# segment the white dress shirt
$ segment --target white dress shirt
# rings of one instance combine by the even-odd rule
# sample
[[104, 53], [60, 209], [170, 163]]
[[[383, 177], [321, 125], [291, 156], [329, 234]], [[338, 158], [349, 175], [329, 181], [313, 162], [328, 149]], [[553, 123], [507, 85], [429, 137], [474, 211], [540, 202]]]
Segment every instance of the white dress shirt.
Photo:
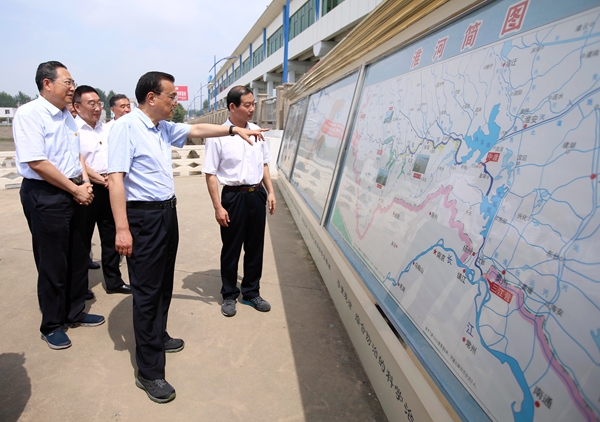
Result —
[[41, 96], [36, 99], [18, 108], [13, 123], [13, 133], [16, 150], [15, 160], [18, 174], [25, 178], [43, 180], [43, 178], [30, 168], [27, 163], [34, 161], [47, 160], [52, 164], [64, 175], [68, 178], [78, 177], [82, 174], [81, 164], [79, 158], [79, 136], [77, 127], [71, 114], [66, 108], [60, 110]]
[[95, 171], [100, 174], [106, 174], [108, 169], [108, 139], [107, 132], [102, 122], [98, 121], [93, 128], [87, 123], [80, 116], [76, 116], [75, 121], [79, 130], [80, 144], [80, 150], [86, 164]]
[[[264, 174], [264, 164], [268, 164], [271, 160], [271, 156], [269, 148], [266, 142], [258, 141], [251, 145], [238, 135], [206, 139], [205, 158], [202, 171], [207, 174], [215, 174], [220, 184], [229, 186], [248, 185], [256, 185], [262, 181]], [[259, 126], [249, 123], [245, 128], [252, 129], [259, 129]], [[231, 126], [229, 119], [222, 126]]]

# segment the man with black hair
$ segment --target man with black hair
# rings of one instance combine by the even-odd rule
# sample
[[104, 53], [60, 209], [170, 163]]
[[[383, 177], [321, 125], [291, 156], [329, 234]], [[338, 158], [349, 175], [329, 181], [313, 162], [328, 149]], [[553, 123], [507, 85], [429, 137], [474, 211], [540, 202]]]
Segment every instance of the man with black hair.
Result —
[[[270, 215], [274, 214], [276, 207], [276, 201], [268, 167], [271, 156], [267, 143], [248, 145], [240, 137], [234, 136], [208, 139], [206, 143], [206, 155], [202, 171], [206, 174], [206, 182], [215, 210], [215, 217], [220, 226], [222, 242], [221, 261], [222, 294], [223, 300], [221, 311], [224, 316], [231, 317], [236, 314], [236, 300], [240, 294], [240, 290], [237, 286], [237, 270], [242, 247], [244, 247], [244, 274], [241, 284], [242, 303], [251, 306], [260, 312], [268, 312], [271, 308], [270, 304], [260, 296], [260, 280], [262, 273], [266, 211], [265, 204], [268, 204]], [[231, 129], [235, 127], [257, 128], [249, 122], [253, 116], [255, 106], [253, 94], [248, 88], [241, 86], [232, 87], [227, 96], [227, 105], [229, 112], [229, 119], [222, 125]], [[219, 199], [218, 184], [224, 185]]]
[[115, 117], [105, 124], [105, 128], [108, 132], [113, 123], [121, 117], [131, 112], [131, 106], [130, 101], [126, 95], [122, 94], [115, 94], [109, 99], [109, 103], [110, 109]]
[[98, 92], [92, 86], [82, 85], [75, 90], [73, 98], [73, 106], [79, 115], [75, 119], [80, 135], [80, 150], [85, 162], [88, 175], [94, 189], [95, 197], [93, 202], [86, 210], [86, 223], [87, 227], [86, 244], [89, 254], [94, 228], [97, 224], [101, 243], [101, 260], [106, 292], [110, 294], [115, 293], [130, 294], [132, 289], [123, 281], [119, 267], [119, 255], [115, 248], [115, 237], [116, 231], [110, 203], [108, 177], [108, 156], [107, 133], [101, 121], [101, 115], [104, 104], [100, 100]]
[[88, 314], [84, 311], [88, 269], [85, 242], [85, 208], [95, 198], [79, 148], [79, 134], [74, 119], [66, 107], [72, 100], [76, 85], [66, 67], [56, 60], [39, 64], [35, 79], [40, 95], [37, 99], [20, 107], [15, 116], [13, 128], [16, 150], [16, 165], [18, 173], [23, 177], [20, 193], [22, 205], [32, 236], [33, 252], [38, 273], [37, 289], [40, 309], [42, 313], [41, 336], [51, 349], [63, 349], [71, 346], [71, 342], [64, 330], [64, 325], [79, 326], [97, 326], [105, 322], [104, 316]]
[[[136, 342], [136, 359], [138, 367], [136, 385], [145, 391], [150, 399], [159, 403], [167, 403], [175, 398], [175, 390], [165, 379], [165, 352], [178, 352], [184, 348], [184, 341], [170, 336], [166, 330], [169, 307], [172, 295], [175, 263], [179, 237], [171, 158], [171, 145], [182, 147], [187, 137], [198, 138], [227, 135], [232, 130], [222, 126], [207, 124], [190, 125], [165, 121], [172, 117], [178, 99], [173, 76], [162, 72], [148, 72], [139, 79], [135, 92], [139, 107], [117, 120], [109, 133], [109, 174], [110, 196], [116, 227], [116, 247], [119, 253], [127, 256], [130, 282], [133, 295], [133, 319]], [[262, 139], [262, 129], [251, 130], [236, 128], [233, 132], [252, 144], [251, 138]]]

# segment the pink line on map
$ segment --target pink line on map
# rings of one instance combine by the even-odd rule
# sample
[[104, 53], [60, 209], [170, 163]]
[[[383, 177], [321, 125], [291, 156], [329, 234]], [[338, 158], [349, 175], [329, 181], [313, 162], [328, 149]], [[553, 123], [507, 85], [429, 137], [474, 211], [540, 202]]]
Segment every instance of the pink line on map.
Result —
[[[358, 218], [358, 200], [357, 203], [355, 213], [357, 220], [357, 224], [356, 233], [361, 240], [365, 237], [374, 219], [376, 213], [387, 213], [394, 204], [397, 204], [413, 212], [417, 212], [421, 210], [426, 206], [428, 202], [443, 194], [443, 206], [451, 210], [451, 215], [448, 221], [450, 228], [455, 229], [459, 232], [459, 237], [468, 247], [471, 251], [473, 247], [470, 237], [464, 232], [464, 223], [455, 220], [457, 213], [456, 206], [455, 208], [456, 201], [454, 200], [449, 201], [448, 197], [452, 190], [452, 186], [447, 186], [445, 187], [441, 187], [435, 192], [428, 195], [420, 205], [415, 205], [408, 203], [401, 199], [395, 198], [387, 207], [383, 208], [378, 204], [376, 208], [373, 212], [370, 220], [362, 234], [359, 231]], [[460, 259], [463, 262], [470, 254], [465, 252]], [[357, 184], [359, 184], [359, 180], [356, 180]]]
[[555, 359], [553, 353], [544, 333], [543, 327], [546, 317], [540, 315], [535, 317], [525, 309], [524, 304], [523, 291], [520, 289], [516, 289], [512, 286], [507, 286], [508, 289], [514, 293], [517, 298], [516, 306], [523, 319], [533, 325], [535, 333], [546, 361], [553, 371], [562, 382], [574, 403], [583, 416], [590, 421], [597, 420], [597, 416], [590, 407], [586, 405], [585, 400], [581, 394], [574, 381], [564, 369], [558, 360]]

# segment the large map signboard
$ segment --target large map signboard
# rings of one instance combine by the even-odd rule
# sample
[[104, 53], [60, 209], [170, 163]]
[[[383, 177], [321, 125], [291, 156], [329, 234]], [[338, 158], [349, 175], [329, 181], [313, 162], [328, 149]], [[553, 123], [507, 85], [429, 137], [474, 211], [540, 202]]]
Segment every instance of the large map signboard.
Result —
[[332, 85], [310, 96], [303, 127], [291, 181], [295, 186], [314, 212], [320, 219], [323, 211], [332, 180], [350, 110], [358, 76], [357, 71]]
[[285, 128], [282, 140], [281, 150], [278, 159], [278, 165], [288, 178], [289, 179], [291, 173], [292, 167], [298, 144], [306, 110], [307, 99], [305, 97], [291, 105], [288, 111]]
[[[339, 184], [327, 228], [400, 330], [412, 330], [424, 339], [491, 419], [507, 421], [597, 421], [600, 416], [600, 12], [598, 1], [497, 1], [367, 68]], [[401, 321], [409, 317], [411, 328]]]

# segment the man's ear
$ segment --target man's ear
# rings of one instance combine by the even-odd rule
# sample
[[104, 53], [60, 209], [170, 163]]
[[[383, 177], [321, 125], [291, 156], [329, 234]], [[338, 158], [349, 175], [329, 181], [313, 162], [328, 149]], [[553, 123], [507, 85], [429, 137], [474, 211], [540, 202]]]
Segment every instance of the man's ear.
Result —
[[155, 93], [151, 91], [146, 96], [146, 104], [154, 105], [155, 103], [156, 94]]
[[50, 90], [50, 83], [52, 83], [52, 81], [48, 78], [46, 78], [42, 80], [43, 89], [48, 90]]
[[81, 104], [77, 102], [72, 103], [73, 107], [77, 113], [77, 114], [81, 114], [80, 113]]

